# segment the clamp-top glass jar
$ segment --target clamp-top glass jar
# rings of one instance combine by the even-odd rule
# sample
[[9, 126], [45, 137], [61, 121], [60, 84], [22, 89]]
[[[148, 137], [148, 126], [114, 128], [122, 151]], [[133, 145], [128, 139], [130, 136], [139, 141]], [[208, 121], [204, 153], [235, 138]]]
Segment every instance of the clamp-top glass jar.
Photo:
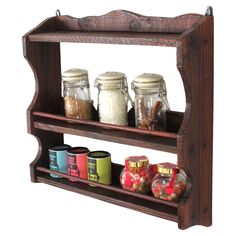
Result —
[[144, 73], [134, 78], [132, 82], [132, 88], [135, 93], [135, 119], [136, 127], [151, 130], [166, 130], [166, 112], [169, 108], [169, 104], [167, 98], [167, 93], [164, 79], [161, 75], [157, 74]]
[[121, 173], [120, 178], [120, 182], [122, 186], [123, 189], [128, 190], [133, 192], [146, 193], [150, 191], [151, 189], [151, 184], [152, 178], [149, 167], [150, 167], [148, 158], [145, 156], [131, 156], [125, 159], [125, 166]]
[[118, 125], [127, 125], [128, 121], [127, 114], [128, 96], [128, 87], [126, 77], [124, 73], [116, 72], [105, 72], [107, 73], [100, 74], [95, 81], [94, 86], [98, 88], [98, 111], [100, 123], [101, 122]]
[[90, 95], [90, 91], [88, 77], [88, 72], [87, 70], [79, 69], [72, 69], [65, 71], [62, 75], [63, 84], [64, 88], [63, 97], [64, 95], [64, 105], [65, 113], [66, 117], [87, 120], [91, 120], [92, 118], [92, 101]]
[[152, 189], [153, 195], [157, 198], [168, 201], [178, 200], [184, 191], [186, 186], [187, 179], [187, 175], [186, 174], [183, 170], [178, 168], [177, 165], [170, 163], [159, 163], [161, 164], [157, 164], [157, 173], [154, 177], [152, 181]]

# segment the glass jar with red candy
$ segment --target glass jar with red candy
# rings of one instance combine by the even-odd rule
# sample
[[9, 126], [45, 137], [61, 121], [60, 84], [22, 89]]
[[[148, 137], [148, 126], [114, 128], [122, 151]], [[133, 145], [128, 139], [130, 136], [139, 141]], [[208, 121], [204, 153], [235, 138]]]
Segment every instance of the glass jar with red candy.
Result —
[[147, 157], [145, 156], [131, 156], [125, 159], [125, 166], [121, 173], [120, 178], [120, 182], [122, 186], [123, 189], [128, 190], [133, 192], [146, 193], [150, 191], [151, 187], [151, 181], [152, 179], [149, 170], [149, 161]]
[[151, 187], [153, 194], [155, 197], [163, 200], [170, 201], [178, 200], [181, 196], [185, 189], [186, 185], [187, 176], [185, 172], [181, 169], [178, 168], [177, 165], [170, 163], [159, 163], [161, 164], [157, 164], [157, 173], [154, 178], [153, 178]]

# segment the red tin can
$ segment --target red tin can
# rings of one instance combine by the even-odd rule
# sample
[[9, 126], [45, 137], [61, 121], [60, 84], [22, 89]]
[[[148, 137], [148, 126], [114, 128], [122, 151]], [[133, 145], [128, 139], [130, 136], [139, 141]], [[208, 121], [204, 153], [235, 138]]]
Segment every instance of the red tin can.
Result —
[[[75, 147], [68, 149], [67, 154], [68, 173], [68, 174], [72, 176], [81, 178], [86, 179], [88, 178], [87, 169], [87, 156], [89, 152], [89, 149], [85, 147]], [[70, 179], [72, 181], [76, 181], [71, 179]]]

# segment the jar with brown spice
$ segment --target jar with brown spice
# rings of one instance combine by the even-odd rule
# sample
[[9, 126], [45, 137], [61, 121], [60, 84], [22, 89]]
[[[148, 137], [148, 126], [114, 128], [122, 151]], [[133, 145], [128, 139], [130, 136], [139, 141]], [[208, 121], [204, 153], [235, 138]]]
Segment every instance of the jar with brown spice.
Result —
[[166, 130], [166, 112], [169, 108], [169, 102], [168, 104], [165, 82], [161, 75], [157, 74], [144, 73], [134, 78], [132, 82], [132, 88], [135, 93], [135, 120], [136, 126], [143, 129], [154, 130], [159, 130], [163, 131]]
[[79, 69], [72, 69], [65, 71], [62, 75], [63, 85], [64, 89], [63, 93], [64, 99], [64, 105], [65, 113], [66, 117], [78, 119], [89, 120], [93, 119], [92, 118], [92, 101], [90, 96], [90, 92], [88, 76], [88, 72], [87, 70]]

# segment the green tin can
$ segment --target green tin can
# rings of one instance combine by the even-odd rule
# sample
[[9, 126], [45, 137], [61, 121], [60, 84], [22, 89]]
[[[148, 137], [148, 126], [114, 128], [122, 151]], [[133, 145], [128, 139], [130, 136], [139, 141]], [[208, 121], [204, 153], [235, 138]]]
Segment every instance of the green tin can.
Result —
[[103, 151], [93, 151], [88, 154], [88, 180], [95, 182], [96, 182], [109, 185], [111, 184], [111, 156], [109, 152]]

